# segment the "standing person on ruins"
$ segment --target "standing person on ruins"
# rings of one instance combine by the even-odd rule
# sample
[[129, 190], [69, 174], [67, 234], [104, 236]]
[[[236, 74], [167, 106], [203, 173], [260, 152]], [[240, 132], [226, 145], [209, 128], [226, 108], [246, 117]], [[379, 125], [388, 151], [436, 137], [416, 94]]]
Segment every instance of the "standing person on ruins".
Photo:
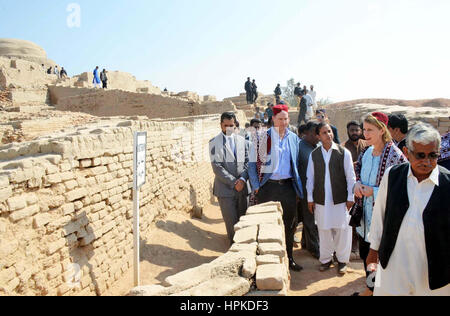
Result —
[[376, 265], [380, 262], [377, 268], [374, 296], [450, 296], [450, 235], [450, 171], [437, 165], [440, 150], [441, 138], [437, 130], [428, 124], [420, 123], [413, 127], [407, 137], [406, 153], [410, 163], [395, 166], [387, 170], [380, 186], [373, 213], [371, 230], [369, 235], [370, 247], [370, 252], [366, 261], [367, 265]]
[[300, 125], [304, 122], [306, 123], [308, 122], [306, 116], [308, 108], [308, 101], [306, 97], [304, 96], [302, 96], [300, 100], [300, 104], [298, 120], [297, 124]]
[[297, 85], [294, 90], [294, 96], [296, 97], [297, 103], [297, 107], [300, 107], [301, 97], [302, 99], [303, 93], [301, 87], [301, 83], [297, 83]]
[[63, 78], [67, 78], [68, 76], [66, 71], [63, 66], [60, 72], [60, 77]]
[[57, 77], [59, 79], [60, 78], [60, 74], [58, 68], [57, 64], [56, 66], [55, 64], [54, 73]]
[[281, 86], [282, 85], [278, 84], [274, 91], [275, 96], [276, 100], [277, 105], [280, 102], [282, 93]]
[[245, 81], [245, 86], [246, 96], [247, 104], [251, 104], [252, 102], [253, 95], [252, 90], [252, 83], [250, 77], [248, 77], [246, 83]]
[[[369, 277], [371, 273], [367, 269], [366, 260], [370, 250], [370, 243], [369, 238], [372, 220], [372, 215], [374, 206], [378, 193], [381, 182], [386, 171], [389, 167], [407, 162], [407, 158], [403, 154], [393, 142], [387, 127], [389, 119], [386, 114], [379, 112], [375, 112], [366, 116], [363, 121], [364, 125], [364, 136], [369, 147], [359, 156], [356, 166], [356, 172], [357, 182], [354, 188], [354, 192], [356, 197], [355, 206], [352, 211], [351, 225], [356, 228], [359, 239], [359, 252], [365, 266], [366, 276]], [[355, 293], [354, 296], [373, 296], [373, 286], [368, 285], [366, 290], [363, 294]]]
[[213, 193], [218, 199], [222, 214], [225, 223], [228, 239], [232, 245], [234, 237], [234, 225], [238, 223], [241, 216], [246, 213], [248, 206], [248, 195], [249, 191], [248, 182], [249, 176], [248, 172], [249, 154], [249, 143], [242, 137], [235, 134], [236, 120], [235, 114], [231, 112], [222, 113], [221, 120], [221, 133], [209, 142], [212, 168], [215, 175]]
[[97, 88], [97, 84], [99, 86], [101, 81], [99, 77], [99, 72], [98, 74], [99, 68], [98, 66], [94, 69], [93, 74], [93, 80], [94, 88]]
[[299, 218], [302, 218], [303, 224], [302, 238], [301, 241], [302, 249], [308, 250], [315, 258], [319, 259], [320, 255], [319, 248], [319, 236], [317, 227], [315, 220], [314, 215], [309, 212], [308, 208], [307, 193], [307, 189], [306, 185], [307, 181], [307, 175], [306, 175], [308, 166], [309, 158], [312, 152], [316, 149], [320, 139], [316, 132], [316, 130], [318, 123], [311, 121], [299, 127], [299, 134], [301, 133], [301, 129], [303, 126], [303, 136], [300, 141], [299, 146], [299, 155], [298, 168], [303, 188], [306, 188], [306, 192], [304, 192], [305, 197], [299, 201], [298, 206]]
[[104, 70], [100, 73], [100, 78], [102, 82], [102, 87], [103, 89], [107, 89], [107, 85], [108, 79], [106, 69], [102, 69]]
[[352, 240], [352, 229], [349, 225], [350, 216], [349, 211], [354, 204], [354, 198], [353, 189], [356, 179], [351, 153], [343, 147], [333, 142], [334, 136], [331, 127], [326, 123], [319, 123], [315, 131], [323, 145], [311, 152], [308, 163], [307, 176], [307, 190], [308, 208], [311, 214], [314, 214], [319, 233], [320, 247], [320, 260], [321, 264], [320, 271], [327, 271], [333, 262], [333, 256], [336, 252], [339, 274], [345, 274], [350, 259]]
[[310, 92], [309, 90], [308, 95], [310, 95], [313, 101], [313, 107], [314, 111], [316, 110], [318, 106], [317, 105], [317, 99], [316, 101], [317, 95], [315, 89], [314, 91], [314, 87], [312, 84], [310, 87]]
[[402, 114], [393, 114], [389, 115], [389, 120], [388, 129], [395, 143], [399, 149], [403, 152], [403, 150], [406, 146], [406, 138], [409, 128], [408, 121], [406, 117]]
[[[297, 197], [303, 198], [303, 189], [300, 178], [297, 164], [299, 153], [299, 139], [297, 135], [289, 131], [289, 109], [287, 105], [278, 105], [274, 107], [273, 127], [261, 135], [259, 150], [253, 146], [251, 148], [251, 157], [249, 165], [249, 175], [253, 192], [255, 192], [259, 203], [263, 203], [272, 201], [281, 202], [283, 209], [283, 220], [285, 228], [286, 249], [289, 260], [289, 266], [292, 271], [301, 271], [303, 268], [294, 261], [293, 254], [293, 240], [297, 225], [297, 216], [296, 201]], [[259, 154], [262, 163], [261, 168], [261, 178], [257, 171], [257, 154]]]
[[256, 104], [256, 102], [258, 98], [258, 90], [257, 90], [258, 88], [256, 84], [256, 82], [257, 81], [253, 80], [252, 85], [252, 104]]

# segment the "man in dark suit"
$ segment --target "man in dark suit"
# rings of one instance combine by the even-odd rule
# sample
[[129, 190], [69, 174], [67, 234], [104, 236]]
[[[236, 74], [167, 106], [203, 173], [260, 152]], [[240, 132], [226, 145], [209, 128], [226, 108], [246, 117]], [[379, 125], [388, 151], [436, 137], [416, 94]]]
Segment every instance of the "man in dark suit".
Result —
[[233, 243], [234, 233], [234, 226], [238, 223], [241, 216], [245, 215], [248, 207], [248, 200], [249, 190], [248, 183], [249, 177], [248, 173], [249, 153], [249, 143], [243, 137], [234, 133], [236, 122], [235, 113], [227, 112], [221, 116], [221, 133], [216, 137], [210, 141], [210, 150], [212, 167], [215, 177], [213, 193], [218, 199], [221, 210], [226, 227], [228, 237], [231, 244]]

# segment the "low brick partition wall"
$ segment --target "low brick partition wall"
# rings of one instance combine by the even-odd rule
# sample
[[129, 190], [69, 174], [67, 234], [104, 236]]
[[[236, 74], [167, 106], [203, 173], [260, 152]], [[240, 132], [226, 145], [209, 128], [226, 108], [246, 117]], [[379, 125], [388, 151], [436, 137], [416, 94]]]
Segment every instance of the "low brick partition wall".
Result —
[[286, 252], [284, 227], [282, 218], [283, 212], [280, 202], [270, 202], [249, 208], [246, 215], [240, 218], [239, 223], [235, 225], [235, 232], [234, 243], [228, 252], [210, 263], [178, 273], [165, 279], [162, 285], [141, 286], [131, 290], [129, 296], [286, 296], [290, 285], [289, 265]]
[[219, 115], [198, 120], [194, 122], [156, 122], [135, 118], [111, 120], [103, 119], [99, 124], [61, 132], [26, 143], [14, 143], [0, 147], [0, 295], [101, 295], [132, 267], [133, 241], [132, 227], [133, 131], [148, 131], [147, 159], [147, 183], [141, 188], [140, 209], [140, 231], [147, 234], [151, 224], [157, 216], [163, 216], [169, 212], [189, 212], [210, 202], [214, 176], [209, 161], [197, 156], [205, 147], [207, 155], [208, 141], [219, 133]]
[[338, 128], [340, 140], [344, 142], [348, 139], [346, 126], [351, 120], [355, 120], [361, 122], [363, 116], [371, 112], [380, 111], [388, 114], [402, 114], [406, 116], [411, 126], [412, 125], [418, 122], [424, 122], [433, 125], [442, 135], [450, 131], [450, 107], [410, 107], [395, 105], [369, 104], [361, 104], [339, 105], [329, 105], [325, 107], [331, 123]]
[[150, 119], [160, 118], [164, 119], [180, 117], [205, 115], [212, 114], [221, 114], [227, 111], [231, 111], [235, 112], [236, 108], [232, 102], [226, 101], [219, 101], [195, 102], [186, 98], [169, 96], [156, 94], [140, 93], [118, 90], [107, 90], [53, 86], [49, 87], [50, 100], [57, 110], [62, 111], [80, 112], [101, 117], [129, 116], [131, 115], [146, 116]]

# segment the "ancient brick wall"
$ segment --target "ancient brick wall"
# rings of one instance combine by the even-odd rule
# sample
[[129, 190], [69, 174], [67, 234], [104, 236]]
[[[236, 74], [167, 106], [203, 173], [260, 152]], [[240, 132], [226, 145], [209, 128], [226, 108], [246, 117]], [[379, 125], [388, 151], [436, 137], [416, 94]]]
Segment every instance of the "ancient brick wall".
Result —
[[331, 123], [337, 127], [339, 132], [340, 139], [343, 143], [348, 139], [346, 126], [351, 120], [355, 120], [361, 122], [363, 116], [371, 112], [380, 111], [389, 114], [397, 113], [405, 115], [411, 125], [412, 125], [418, 122], [424, 122], [429, 123], [435, 127], [442, 134], [447, 133], [450, 129], [450, 107], [411, 107], [391, 105], [367, 104], [358, 104], [354, 105], [332, 105], [325, 107]]
[[124, 116], [134, 115], [145, 116], [151, 119], [156, 118], [161, 118], [165, 119], [169, 118], [193, 116], [221, 113], [228, 111], [236, 111], [235, 106], [230, 102], [213, 102], [197, 103], [178, 97], [173, 97], [143, 93], [135, 93], [118, 90], [98, 91], [91, 89], [84, 89], [61, 87], [50, 87], [50, 92], [52, 103], [56, 105], [56, 109], [62, 111], [82, 112], [101, 117]]
[[132, 205], [133, 131], [148, 131], [147, 164], [147, 183], [142, 187], [140, 200], [141, 232], [147, 232], [154, 218], [167, 212], [189, 212], [195, 206], [201, 207], [210, 201], [213, 175], [210, 163], [206, 160], [208, 143], [219, 131], [218, 117], [210, 117], [192, 122], [161, 122], [132, 120], [116, 122], [105, 120], [103, 126], [86, 127], [58, 136], [44, 137], [31, 142], [0, 147], [0, 295], [101, 295], [132, 266]]
[[131, 290], [130, 295], [135, 296], [166, 296], [170, 295], [183, 296], [287, 296], [290, 285], [290, 276], [288, 259], [286, 254], [285, 231], [282, 218], [283, 210], [280, 202], [270, 202], [249, 208], [246, 215], [241, 217], [240, 221], [235, 226], [234, 244], [227, 253], [209, 263], [179, 273], [168, 277], [163, 281], [163, 285], [151, 285], [138, 287]]

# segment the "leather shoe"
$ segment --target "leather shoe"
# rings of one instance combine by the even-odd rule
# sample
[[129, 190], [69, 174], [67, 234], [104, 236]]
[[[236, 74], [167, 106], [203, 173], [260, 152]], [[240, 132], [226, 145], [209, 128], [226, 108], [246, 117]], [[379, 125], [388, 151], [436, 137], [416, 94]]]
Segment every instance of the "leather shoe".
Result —
[[292, 270], [298, 272], [303, 270], [303, 267], [297, 264], [293, 259], [289, 259], [289, 266], [290, 270]]

